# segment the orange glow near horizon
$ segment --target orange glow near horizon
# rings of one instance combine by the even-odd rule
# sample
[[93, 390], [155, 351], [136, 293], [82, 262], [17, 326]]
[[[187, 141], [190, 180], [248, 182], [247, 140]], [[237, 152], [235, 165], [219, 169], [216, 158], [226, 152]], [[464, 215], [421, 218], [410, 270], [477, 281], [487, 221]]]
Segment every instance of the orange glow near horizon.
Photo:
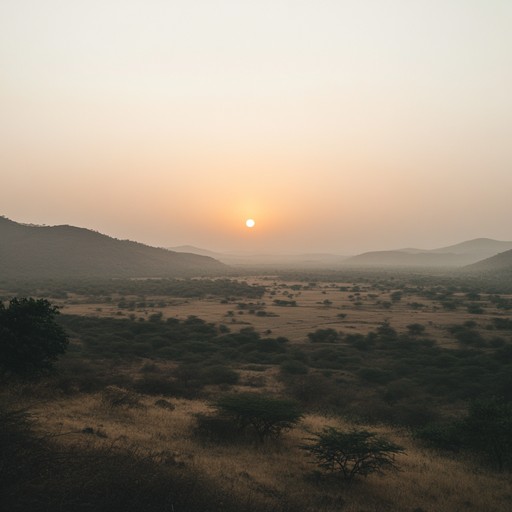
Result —
[[[296, 2], [289, 0], [194, 2], [157, 2], [148, 7], [139, 1], [95, 0], [76, 2], [26, 0], [3, 3], [0, 18], [0, 64], [3, 74], [0, 98], [0, 183], [0, 214], [19, 222], [76, 225], [158, 246], [194, 245], [214, 250], [304, 251], [345, 253], [410, 246], [435, 247], [479, 237], [509, 240], [512, 212], [511, 85], [512, 2], [421, 2], [350, 0], [343, 2]], [[246, 228], [245, 219], [257, 219], [256, 229]]]

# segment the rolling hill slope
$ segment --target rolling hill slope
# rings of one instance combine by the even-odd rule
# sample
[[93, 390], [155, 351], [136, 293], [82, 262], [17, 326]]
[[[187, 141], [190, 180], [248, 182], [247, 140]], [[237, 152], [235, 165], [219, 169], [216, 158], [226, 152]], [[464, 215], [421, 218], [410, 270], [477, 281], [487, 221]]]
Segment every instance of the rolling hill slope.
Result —
[[66, 225], [56, 226], [37, 226], [20, 224], [0, 216], [0, 278], [120, 277], [170, 277], [220, 273], [229, 267], [210, 257], [184, 253], [178, 253], [126, 240], [120, 240], [86, 229]]
[[486, 273], [503, 273], [505, 272], [512, 275], [512, 250], [508, 250], [491, 257], [465, 267], [464, 270], [466, 271]]

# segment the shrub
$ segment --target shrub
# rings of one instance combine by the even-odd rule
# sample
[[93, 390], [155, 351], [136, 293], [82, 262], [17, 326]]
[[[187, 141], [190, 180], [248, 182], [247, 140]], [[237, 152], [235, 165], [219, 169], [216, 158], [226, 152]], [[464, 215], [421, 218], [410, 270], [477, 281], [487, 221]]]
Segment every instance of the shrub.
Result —
[[358, 475], [367, 476], [372, 473], [382, 473], [388, 469], [398, 469], [395, 463], [395, 455], [404, 451], [401, 447], [385, 439], [379, 437], [374, 433], [363, 430], [353, 430], [346, 432], [341, 431], [333, 427], [328, 427], [319, 433], [314, 433], [315, 437], [309, 439], [314, 444], [301, 446], [304, 450], [308, 451], [315, 459], [320, 468], [339, 475], [344, 480], [350, 481]]
[[512, 463], [512, 403], [499, 398], [478, 399], [472, 402], [465, 417], [447, 424], [431, 424], [417, 431], [415, 436], [439, 448], [454, 450], [462, 448], [481, 455], [501, 472]]
[[419, 323], [414, 323], [406, 326], [410, 335], [416, 336], [417, 335], [423, 334], [425, 330], [425, 326]]
[[447, 450], [456, 451], [461, 447], [460, 438], [457, 426], [455, 423], [440, 424], [441, 423], [430, 423], [418, 429], [414, 433], [414, 437], [434, 447]]
[[256, 393], [241, 393], [237, 394], [227, 395], [217, 401], [216, 406], [219, 410], [221, 416], [229, 417], [237, 427], [239, 431], [251, 430], [255, 432], [259, 440], [262, 441], [268, 437], [279, 437], [283, 431], [291, 429], [299, 421], [302, 416], [297, 402], [287, 399], [279, 399]]
[[297, 302], [293, 300], [288, 301], [288, 300], [277, 299], [273, 301], [274, 305], [284, 307], [295, 307], [297, 306]]
[[102, 393], [102, 401], [107, 407], [112, 408], [122, 407], [131, 408], [141, 408], [142, 405], [137, 394], [129, 390], [115, 386], [107, 386]]
[[237, 384], [240, 379], [238, 372], [228, 367], [220, 365], [216, 365], [204, 369], [202, 373], [203, 373], [203, 382], [210, 384]]
[[287, 391], [290, 395], [301, 403], [315, 410], [321, 409], [322, 410], [336, 408], [345, 406], [350, 393], [345, 388], [342, 393], [336, 384], [333, 379], [316, 372], [312, 373], [310, 372], [306, 375], [301, 375], [283, 374], [281, 377], [284, 382]]
[[471, 404], [467, 415], [460, 424], [460, 434], [462, 441], [469, 449], [482, 454], [501, 471], [512, 461], [512, 402], [507, 402], [498, 398], [476, 400]]
[[311, 343], [331, 343], [337, 341], [339, 338], [339, 333], [335, 329], [329, 328], [324, 329], [318, 329], [314, 332], [308, 333], [308, 337]]
[[467, 307], [467, 309], [468, 313], [473, 314], [483, 314], [485, 310], [478, 304], [469, 304]]
[[479, 346], [485, 346], [485, 341], [481, 334], [475, 329], [476, 323], [472, 321], [468, 321], [461, 325], [456, 325], [449, 328], [450, 333], [454, 335], [458, 342], [466, 345]]
[[376, 333], [380, 341], [388, 342], [391, 341], [395, 341], [397, 338], [397, 333], [395, 329], [391, 326], [387, 320], [380, 324], [376, 330]]
[[398, 302], [401, 300], [402, 296], [402, 292], [398, 291], [397, 291], [390, 293], [390, 297], [393, 302]]
[[281, 372], [286, 374], [299, 375], [304, 375], [308, 373], [309, 369], [303, 362], [296, 360], [286, 360], [281, 363], [280, 368]]
[[155, 401], [154, 405], [162, 409], [171, 410], [175, 410], [175, 405], [168, 401], [169, 400], [161, 399], [160, 399]]

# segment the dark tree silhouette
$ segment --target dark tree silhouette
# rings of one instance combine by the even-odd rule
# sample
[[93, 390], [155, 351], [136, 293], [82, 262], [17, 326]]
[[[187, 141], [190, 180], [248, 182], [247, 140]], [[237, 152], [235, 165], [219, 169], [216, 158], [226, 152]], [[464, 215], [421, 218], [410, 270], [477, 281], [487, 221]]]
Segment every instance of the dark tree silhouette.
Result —
[[309, 439], [313, 444], [301, 446], [313, 456], [320, 467], [330, 472], [337, 473], [345, 480], [349, 481], [358, 475], [367, 476], [372, 473], [381, 473], [387, 469], [397, 469], [395, 462], [395, 455], [404, 452], [400, 446], [377, 436], [373, 433], [363, 430], [359, 431], [355, 430], [344, 432], [332, 427], [327, 427], [321, 433], [316, 433], [314, 438]]
[[297, 403], [292, 400], [275, 398], [255, 393], [239, 393], [225, 396], [218, 400], [216, 405], [221, 414], [231, 419], [233, 423], [241, 432], [251, 428], [257, 435], [261, 442], [268, 437], [279, 437], [283, 431], [289, 430], [295, 426], [301, 418], [302, 414]]
[[65, 352], [68, 344], [68, 338], [64, 330], [56, 321], [56, 316], [59, 312], [57, 308], [44, 299], [22, 298], [13, 298], [7, 307], [0, 301], [0, 367], [9, 372], [17, 374], [31, 374], [50, 369], [59, 356]]

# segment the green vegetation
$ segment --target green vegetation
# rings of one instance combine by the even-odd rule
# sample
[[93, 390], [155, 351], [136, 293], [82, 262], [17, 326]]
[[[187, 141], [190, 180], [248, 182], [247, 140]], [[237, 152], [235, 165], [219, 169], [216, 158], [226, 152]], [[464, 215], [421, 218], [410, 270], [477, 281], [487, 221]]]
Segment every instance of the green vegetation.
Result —
[[313, 343], [332, 343], [338, 341], [340, 337], [339, 333], [335, 329], [329, 328], [324, 329], [318, 329], [314, 332], [308, 334], [309, 340]]
[[[232, 301], [242, 297], [247, 298], [260, 298], [265, 291], [265, 286], [253, 286], [244, 281], [223, 278], [213, 279], [177, 279], [171, 278], [149, 279], [84, 279], [69, 279], [35, 280], [25, 281], [21, 280], [3, 282], [4, 287], [19, 295], [28, 295], [43, 296], [53, 298], [67, 298], [70, 293], [91, 297], [95, 302], [108, 304], [113, 302], [113, 296], [120, 296], [123, 303], [123, 308], [130, 307], [130, 301], [134, 306], [151, 307], [144, 297], [148, 296], [157, 296], [191, 298], [199, 298], [211, 296], [227, 298]], [[127, 300], [125, 296], [136, 296], [138, 300]]]
[[36, 300], [32, 298], [12, 298], [7, 308], [0, 301], [0, 366], [3, 370], [17, 374], [32, 374], [51, 369], [54, 363], [66, 350], [68, 343], [68, 338], [62, 327], [55, 321], [59, 310], [44, 299]]
[[343, 480], [350, 481], [358, 476], [367, 476], [373, 473], [382, 473], [387, 470], [397, 469], [395, 462], [395, 455], [405, 451], [399, 446], [378, 436], [374, 433], [363, 430], [353, 430], [345, 432], [332, 427], [327, 427], [322, 432], [314, 434], [314, 437], [309, 439], [313, 443], [302, 447], [314, 457], [319, 467], [329, 472], [338, 474]]
[[[237, 371], [245, 365], [277, 365], [281, 367], [280, 377], [290, 397], [315, 410], [345, 414], [365, 420], [419, 427], [436, 420], [445, 407], [462, 407], [467, 400], [497, 395], [509, 396], [511, 387], [512, 361], [510, 355], [512, 346], [506, 339], [499, 342], [492, 329], [486, 338], [472, 323], [452, 327], [451, 331], [460, 344], [460, 349], [443, 348], [421, 334], [399, 333], [387, 322], [366, 334], [342, 334], [320, 329], [322, 341], [291, 345], [286, 338], [263, 336], [251, 327], [243, 327], [237, 332], [226, 332], [227, 328], [210, 323], [196, 317], [180, 320], [172, 318], [152, 321], [60, 315], [59, 322], [74, 339], [80, 341], [71, 346], [66, 360], [81, 359], [93, 362], [107, 359], [131, 361], [141, 358], [179, 362], [179, 367], [166, 375], [152, 375], [136, 382], [136, 389], [192, 397], [209, 384], [234, 385], [238, 378]], [[79, 389], [87, 389], [98, 377], [98, 371], [82, 379], [75, 372], [69, 376], [66, 387], [74, 380]], [[334, 344], [330, 338], [331, 334], [340, 338]], [[117, 384], [112, 378], [108, 376], [107, 384]]]
[[455, 451], [466, 450], [478, 455], [489, 464], [501, 471], [507, 468], [512, 468], [512, 402], [504, 400], [503, 398], [492, 397], [485, 399], [481, 399], [471, 402], [465, 416], [451, 422], [438, 424], [429, 424], [415, 433], [417, 437], [438, 448]]
[[279, 363], [286, 350], [287, 339], [282, 337], [273, 338], [263, 337], [251, 327], [242, 328], [238, 333], [226, 332], [227, 328], [206, 322], [198, 317], [191, 316], [184, 320], [170, 318], [166, 320], [144, 321], [125, 319], [86, 317], [71, 315], [61, 315], [61, 324], [73, 336], [81, 340], [81, 345], [74, 348], [75, 353], [94, 358], [120, 358], [131, 359], [141, 357], [150, 357], [167, 360], [182, 361], [186, 363], [221, 364], [225, 361], [255, 363]]
[[240, 432], [250, 430], [254, 431], [260, 441], [264, 441], [268, 437], [279, 437], [281, 433], [294, 427], [302, 416], [298, 403], [292, 400], [275, 398], [255, 393], [241, 393], [228, 395], [219, 399], [215, 404], [221, 416], [229, 418]]
[[[394, 457], [404, 450], [371, 430], [395, 429], [393, 435], [410, 452], [415, 451], [472, 468], [485, 468], [493, 476], [512, 469], [512, 324], [508, 297], [446, 283], [429, 283], [418, 276], [410, 282], [382, 274], [379, 279], [364, 278], [348, 287], [319, 279], [300, 286], [276, 282], [263, 287], [228, 279], [82, 281], [75, 289], [57, 282], [33, 287], [38, 294], [49, 290], [68, 308], [81, 314], [61, 314], [45, 299], [18, 299], [0, 307], [1, 343], [9, 339], [4, 322], [21, 303], [46, 305], [47, 316], [52, 316], [53, 333], [69, 333], [70, 343], [39, 366], [56, 370], [39, 382], [17, 384], [34, 390], [46, 399], [87, 406], [94, 423], [78, 423], [78, 433], [86, 439], [121, 439], [127, 429], [133, 427], [132, 439], [139, 443], [139, 423], [158, 425], [147, 443], [173, 444], [176, 451], [205, 450], [184, 456], [180, 465], [195, 456], [193, 467], [202, 465], [207, 452], [214, 467], [227, 454], [241, 459], [235, 464], [247, 492], [283, 498], [283, 509], [296, 510], [298, 505], [286, 502], [286, 483], [279, 492], [267, 488], [254, 476], [251, 465], [257, 457], [262, 464], [293, 452], [296, 481], [325, 490], [344, 493], [355, 487], [330, 485], [333, 480], [349, 480], [397, 468]], [[141, 490], [157, 489], [147, 508], [180, 504], [183, 510], [231, 510], [231, 499], [221, 500], [209, 482], [187, 467], [164, 467], [172, 456], [139, 451], [125, 443], [111, 451], [67, 443], [67, 448], [47, 440], [42, 444], [28, 431], [26, 456], [32, 457], [28, 447], [33, 441], [47, 461], [62, 457], [72, 478], [64, 484], [74, 493], [76, 467], [67, 460], [64, 452], [87, 461], [91, 456], [105, 465], [102, 475], [115, 496], [122, 481], [108, 473], [121, 461], [133, 468], [133, 477], [139, 469], [150, 472], [140, 479]], [[306, 477], [308, 459], [300, 448], [302, 431], [315, 432], [304, 449], [321, 469], [334, 476], [330, 479]], [[34, 477], [26, 465], [19, 463], [23, 471], [0, 467], [14, 475], [15, 488], [22, 493], [25, 480], [34, 488], [49, 483]], [[51, 487], [48, 499], [32, 493], [31, 505], [41, 499], [48, 511], [58, 498], [67, 506], [80, 511], [85, 498], [78, 490], [77, 507], [69, 505], [67, 491], [61, 495]], [[194, 487], [214, 500], [207, 504], [197, 501], [187, 509], [187, 497], [174, 487], [192, 482]], [[279, 309], [280, 318], [273, 318], [276, 304], [267, 298], [273, 293], [291, 299], [300, 296], [297, 310]], [[36, 364], [1, 345], [27, 368], [8, 371], [22, 375], [33, 374]], [[21, 325], [35, 333], [41, 327], [27, 307]], [[55, 464], [35, 463], [39, 475], [60, 476]], [[312, 501], [304, 510], [335, 510], [328, 502]], [[11, 408], [11, 419], [23, 429], [23, 414]], [[206, 319], [184, 313], [192, 311], [204, 303]], [[161, 477], [169, 479], [172, 497], [160, 487]], [[469, 317], [466, 309], [473, 304], [484, 310]], [[238, 509], [259, 510], [254, 505], [237, 502]], [[91, 508], [100, 510], [95, 493], [91, 491]], [[397, 459], [407, 472], [417, 464], [408, 462]], [[321, 300], [326, 293], [333, 300], [327, 309]], [[382, 311], [382, 302], [389, 298], [390, 310]], [[62, 418], [66, 426], [76, 410]], [[444, 309], [443, 303], [455, 304], [455, 310]], [[272, 333], [289, 333], [290, 340]], [[21, 306], [13, 317], [23, 318]], [[18, 464], [13, 454], [9, 464]]]

